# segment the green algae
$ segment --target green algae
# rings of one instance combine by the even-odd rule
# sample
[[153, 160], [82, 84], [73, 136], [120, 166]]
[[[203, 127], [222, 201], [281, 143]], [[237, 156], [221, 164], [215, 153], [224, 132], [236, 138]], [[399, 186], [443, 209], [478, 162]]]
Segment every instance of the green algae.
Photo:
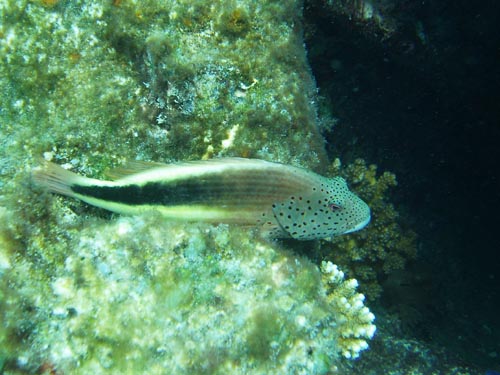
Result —
[[[257, 156], [318, 167], [326, 158], [315, 122], [314, 87], [308, 70], [301, 38], [293, 26], [301, 13], [296, 3], [270, 7], [220, 2], [219, 6], [210, 6], [205, 2], [124, 2], [117, 5], [107, 2], [88, 4], [84, 2], [61, 3], [50, 9], [31, 3], [14, 2], [4, 6], [2, 18], [2, 54], [3, 98], [12, 110], [5, 122], [16, 121], [26, 134], [23, 139], [34, 156], [51, 150], [61, 162], [71, 162], [81, 169], [90, 165], [97, 173], [108, 165], [132, 158], [163, 160], [209, 157], [219, 155]], [[233, 142], [223, 142], [237, 125], [238, 131]], [[295, 148], [294, 154], [282, 146], [283, 140]], [[19, 123], [22, 114], [27, 114], [23, 122]], [[234, 32], [241, 35], [234, 41]]]
[[270, 358], [272, 354], [272, 343], [280, 341], [279, 335], [283, 332], [283, 328], [280, 322], [281, 318], [280, 312], [271, 304], [259, 307], [253, 312], [251, 317], [252, 323], [246, 340], [250, 357], [260, 360], [266, 360]]
[[[32, 185], [29, 172], [41, 155], [87, 176], [103, 177], [106, 170], [128, 159], [164, 161], [232, 155], [263, 158], [321, 169], [326, 158], [316, 121], [315, 88], [308, 69], [300, 31], [300, 3], [178, 1], [50, 2], [6, 1], [0, 5], [0, 97], [3, 104], [0, 114], [0, 215], [0, 303], [2, 324], [0, 334], [0, 363], [5, 373], [34, 373], [55, 370], [59, 373], [159, 373], [312, 373], [326, 373], [333, 370], [343, 354], [357, 355], [361, 347], [350, 348], [339, 332], [352, 324], [342, 320], [350, 308], [334, 302], [336, 298], [352, 298], [354, 287], [337, 279], [339, 294], [334, 298], [327, 279], [315, 263], [256, 237], [246, 230], [224, 226], [173, 225], [154, 215], [130, 218], [115, 216], [62, 197], [51, 196]], [[353, 311], [354, 316], [367, 317], [366, 311]]]

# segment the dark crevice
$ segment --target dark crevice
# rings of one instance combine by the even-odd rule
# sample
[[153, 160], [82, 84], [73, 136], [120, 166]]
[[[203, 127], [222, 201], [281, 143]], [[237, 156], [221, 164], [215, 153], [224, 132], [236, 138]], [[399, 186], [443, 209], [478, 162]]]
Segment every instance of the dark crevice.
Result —
[[[432, 276], [428, 283], [430, 288], [427, 304], [433, 308], [421, 308], [424, 318], [420, 338], [431, 338], [443, 345], [450, 344], [469, 363], [484, 365], [494, 362], [487, 351], [500, 353], [498, 341], [500, 330], [497, 314], [500, 306], [500, 244], [497, 227], [500, 204], [500, 187], [498, 173], [500, 120], [500, 72], [498, 68], [500, 37], [496, 15], [500, 14], [500, 4], [492, 1], [472, 2], [451, 0], [433, 4], [429, 2], [386, 2], [381, 14], [392, 29], [385, 30], [372, 20], [363, 20], [355, 8], [346, 7], [357, 2], [343, 0], [344, 9], [327, 8], [321, 1], [308, 1], [305, 6], [306, 40], [310, 65], [319, 87], [321, 115], [336, 117], [334, 128], [324, 130], [330, 159], [338, 157], [346, 164], [360, 157], [396, 174], [400, 185], [391, 193], [391, 199], [419, 234], [420, 240], [419, 258], [409, 271]], [[463, 337], [462, 343], [455, 340], [459, 334]], [[478, 326], [489, 327], [481, 331]]]

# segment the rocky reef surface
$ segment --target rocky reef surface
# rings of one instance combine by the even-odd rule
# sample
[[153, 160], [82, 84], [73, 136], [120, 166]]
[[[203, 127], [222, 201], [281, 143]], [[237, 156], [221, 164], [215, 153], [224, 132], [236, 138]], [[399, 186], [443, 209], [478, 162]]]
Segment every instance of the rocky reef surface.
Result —
[[[366, 295], [375, 301], [381, 291], [377, 274], [401, 268], [415, 253], [414, 235], [398, 226], [396, 210], [386, 202], [385, 193], [395, 180], [390, 174], [376, 175], [376, 167], [368, 167], [360, 161], [344, 170], [328, 162], [316, 109], [316, 88], [308, 66], [302, 35], [302, 2], [206, 1], [5, 1], [0, 4], [0, 286], [0, 372], [7, 374], [110, 374], [114, 373], [237, 374], [319, 374], [364, 372], [362, 362], [351, 360], [367, 354], [371, 368], [384, 369], [393, 352], [418, 347], [392, 341], [389, 335], [374, 336], [375, 351], [364, 353], [375, 331], [374, 316], [364, 304], [364, 296], [357, 292], [359, 278]], [[73, 200], [49, 195], [34, 185], [29, 174], [41, 156], [76, 172], [101, 179], [107, 170], [129, 160], [194, 160], [228, 156], [254, 157], [301, 166], [332, 175], [343, 172], [374, 204], [382, 220], [369, 231], [330, 242], [294, 244], [264, 240], [245, 228], [171, 223], [154, 214], [134, 217], [112, 215]], [[413, 373], [426, 373], [426, 355], [422, 355]], [[414, 357], [405, 356], [400, 365], [412, 362]]]
[[41, 155], [79, 173], [101, 178], [105, 170], [128, 159], [170, 161], [232, 155], [263, 158], [321, 169], [327, 164], [323, 141], [316, 125], [314, 86], [301, 40], [300, 3], [273, 4], [248, 2], [115, 2], [11, 1], [0, 5], [2, 24], [0, 32], [2, 105], [0, 280], [1, 290], [0, 367], [4, 373], [207, 373], [327, 373], [335, 370], [341, 358], [357, 358], [375, 332], [374, 316], [363, 303], [364, 296], [356, 292], [357, 281], [345, 279], [342, 271], [328, 261], [316, 264], [276, 243], [262, 240], [246, 229], [167, 223], [158, 216], [116, 217], [74, 201], [48, 195], [32, 184], [29, 172]]

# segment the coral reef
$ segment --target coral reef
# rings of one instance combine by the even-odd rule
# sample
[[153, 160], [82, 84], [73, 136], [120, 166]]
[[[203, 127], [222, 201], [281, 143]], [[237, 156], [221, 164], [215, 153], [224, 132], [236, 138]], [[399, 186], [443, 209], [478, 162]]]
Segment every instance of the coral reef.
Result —
[[374, 332], [373, 315], [363, 305], [363, 297], [355, 291], [357, 282], [344, 279], [341, 270], [326, 262], [321, 269], [306, 258], [294, 254], [275, 244], [254, 238], [246, 229], [189, 224], [177, 225], [166, 223], [158, 216], [117, 217], [68, 199], [51, 196], [31, 186], [30, 170], [40, 155], [86, 175], [102, 178], [105, 170], [130, 158], [161, 161], [231, 155], [262, 158], [320, 169], [326, 159], [323, 143], [316, 124], [315, 89], [306, 61], [300, 28], [301, 2], [185, 1], [6, 1], [0, 4], [0, 97], [2, 102], [0, 140], [0, 371], [7, 374], [37, 373], [185, 373], [189, 374], [246, 373], [320, 374], [332, 372], [343, 358], [356, 358]]
[[322, 242], [319, 251], [321, 258], [331, 259], [334, 263], [338, 265], [351, 276], [356, 278], [360, 281], [361, 289], [369, 299], [375, 299], [379, 297], [382, 291], [382, 283], [390, 273], [402, 269], [407, 261], [413, 259], [416, 255], [416, 234], [411, 230], [404, 227], [395, 208], [387, 199], [387, 191], [397, 184], [395, 176], [387, 171], [377, 177], [377, 168], [374, 164], [367, 166], [363, 160], [357, 158], [355, 162], [343, 168], [338, 160], [331, 165], [331, 173], [335, 175], [341, 174], [349, 181], [351, 189], [366, 201], [372, 210], [372, 221], [364, 230], [349, 236], [334, 237], [331, 242]]
[[[25, 248], [12, 253], [2, 247], [2, 317], [1, 347], [6, 370], [33, 371], [49, 364], [62, 373], [144, 373], [164, 373], [166, 369], [175, 374], [261, 373], [318, 374], [333, 371], [341, 356], [356, 357], [375, 332], [374, 317], [363, 304], [363, 296], [355, 292], [356, 280], [345, 280], [341, 271], [330, 263], [323, 263], [322, 272], [309, 260], [253, 237], [246, 231], [224, 226], [175, 225], [167, 223], [158, 215], [122, 217], [112, 221], [101, 219], [88, 220], [78, 236], [62, 243], [52, 236], [41, 249], [38, 236], [23, 239]], [[46, 252], [65, 253], [65, 261], [48, 264]], [[76, 226], [72, 217], [59, 224], [61, 230]]]
[[[327, 132], [336, 121], [316, 118], [316, 89], [307, 64], [302, 35], [301, 2], [170, 0], [27, 1], [3, 0], [0, 4], [0, 356], [1, 374], [69, 373], [290, 374], [357, 373], [350, 369], [358, 364], [360, 372], [399, 373], [387, 368], [388, 358], [407, 373], [429, 373], [439, 360], [426, 355], [424, 346], [378, 334], [386, 350], [374, 350], [369, 365], [343, 359], [357, 357], [374, 333], [373, 316], [365, 306], [354, 279], [347, 280], [333, 261], [360, 280], [370, 299], [380, 294], [380, 280], [414, 255], [414, 234], [397, 224], [397, 214], [384, 196], [395, 181], [391, 174], [376, 175], [376, 168], [359, 162], [343, 170], [332, 168], [331, 172], [347, 175], [353, 187], [372, 204], [373, 222], [368, 230], [327, 243], [301, 244], [306, 252], [318, 245], [321, 268], [307, 257], [286, 250], [281, 244], [262, 241], [241, 228], [166, 223], [158, 216], [118, 217], [64, 198], [49, 196], [31, 186], [29, 172], [39, 155], [85, 175], [103, 178], [104, 171], [128, 159], [165, 161], [230, 156], [256, 157], [319, 169], [328, 164], [318, 126]], [[410, 36], [399, 48], [405, 55], [428, 42], [425, 26], [418, 19], [390, 18], [394, 5], [409, 7], [411, 2], [345, 0], [339, 2], [323, 1], [343, 27], [362, 25], [364, 33], [386, 40], [401, 30]], [[331, 68], [341, 68], [342, 58], [334, 57]]]

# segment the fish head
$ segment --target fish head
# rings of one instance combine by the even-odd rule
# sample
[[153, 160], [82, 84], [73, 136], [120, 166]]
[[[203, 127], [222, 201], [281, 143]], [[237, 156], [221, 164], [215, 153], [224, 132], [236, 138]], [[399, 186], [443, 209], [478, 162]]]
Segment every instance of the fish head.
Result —
[[353, 232], [364, 228], [369, 222], [371, 217], [368, 205], [356, 195], [350, 191], [345, 180], [339, 176], [331, 179], [323, 178], [311, 181], [311, 186], [306, 191], [290, 197], [284, 201], [273, 204], [273, 213], [281, 228], [293, 238], [303, 240], [310, 240], [334, 236]]

